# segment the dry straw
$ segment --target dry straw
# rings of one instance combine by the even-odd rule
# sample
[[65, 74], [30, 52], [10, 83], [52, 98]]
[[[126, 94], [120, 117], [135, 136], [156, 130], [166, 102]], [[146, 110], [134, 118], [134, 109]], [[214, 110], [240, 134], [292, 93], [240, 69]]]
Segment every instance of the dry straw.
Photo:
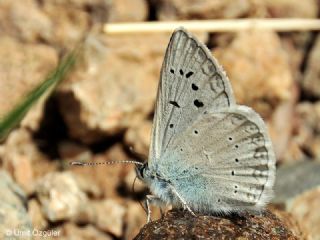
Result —
[[213, 20], [197, 20], [187, 21], [153, 22], [127, 23], [108, 23], [104, 25], [104, 32], [108, 34], [116, 34], [139, 33], [172, 32], [176, 28], [182, 26], [191, 31], [223, 32], [233, 32], [254, 29], [266, 30], [267, 29], [281, 32], [300, 31], [315, 31], [320, 30], [320, 19], [299, 19], [295, 18], [287, 19], [273, 19], [247, 19]]

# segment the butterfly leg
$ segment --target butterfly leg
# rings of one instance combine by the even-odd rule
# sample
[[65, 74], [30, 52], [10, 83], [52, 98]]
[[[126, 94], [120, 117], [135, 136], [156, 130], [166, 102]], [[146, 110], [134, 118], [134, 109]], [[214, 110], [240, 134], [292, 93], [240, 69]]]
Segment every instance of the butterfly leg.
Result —
[[151, 213], [150, 204], [154, 205], [158, 205], [160, 206], [162, 202], [163, 201], [159, 198], [153, 195], [147, 195], [146, 198], [147, 215], [147, 222], [148, 224], [151, 220]]
[[193, 216], [197, 216], [196, 215], [191, 209], [188, 205], [187, 203], [175, 189], [175, 188], [172, 187], [172, 189], [173, 191], [182, 203], [184, 208], [188, 210]]

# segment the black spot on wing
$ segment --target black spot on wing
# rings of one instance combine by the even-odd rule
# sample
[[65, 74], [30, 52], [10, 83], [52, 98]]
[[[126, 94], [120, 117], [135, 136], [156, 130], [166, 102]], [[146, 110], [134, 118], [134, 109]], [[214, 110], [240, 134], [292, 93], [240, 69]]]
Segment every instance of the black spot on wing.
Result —
[[180, 105], [175, 101], [169, 101], [169, 103], [176, 107], [180, 108]]
[[203, 102], [202, 102], [197, 99], [195, 100], [194, 101], [194, 105], [198, 108], [200, 108], [204, 106]]
[[187, 78], [191, 77], [194, 73], [191, 71], [186, 74], [186, 78]]
[[194, 91], [197, 91], [199, 89], [197, 85], [193, 83], [192, 84], [191, 86]]

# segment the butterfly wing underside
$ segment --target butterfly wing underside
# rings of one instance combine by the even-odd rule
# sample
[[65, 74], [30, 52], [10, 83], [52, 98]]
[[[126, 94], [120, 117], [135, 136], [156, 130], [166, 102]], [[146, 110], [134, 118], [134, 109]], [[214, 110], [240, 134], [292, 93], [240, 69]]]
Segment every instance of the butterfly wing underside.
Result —
[[210, 112], [201, 116], [170, 144], [162, 159], [162, 163], [159, 169], [168, 179], [172, 179], [172, 184], [191, 208], [198, 211], [207, 212], [226, 212], [246, 210], [260, 210], [272, 196], [272, 189], [275, 177], [275, 157], [265, 124], [258, 114], [248, 107], [236, 105], [218, 112]]
[[235, 102], [229, 80], [222, 69], [206, 47], [183, 29], [179, 28], [173, 34], [168, 45], [161, 71], [160, 83], [158, 89], [156, 106], [149, 155], [149, 164], [160, 157], [168, 147], [173, 138], [181, 133], [196, 120], [197, 116], [202, 113], [211, 110], [216, 110], [232, 106]]

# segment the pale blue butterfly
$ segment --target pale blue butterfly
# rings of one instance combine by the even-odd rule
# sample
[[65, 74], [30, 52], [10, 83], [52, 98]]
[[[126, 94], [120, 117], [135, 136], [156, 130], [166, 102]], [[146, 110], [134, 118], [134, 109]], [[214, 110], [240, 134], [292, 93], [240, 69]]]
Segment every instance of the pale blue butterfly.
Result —
[[[157, 97], [148, 162], [144, 164], [134, 161], [107, 162], [107, 164], [120, 163], [136, 163], [136, 171], [138, 178], [148, 185], [153, 195], [147, 195], [148, 221], [150, 221], [150, 203], [163, 204], [170, 204], [176, 207], [183, 207], [194, 215], [198, 212], [206, 214], [241, 212], [249, 210], [258, 211], [262, 209], [271, 198], [275, 177], [275, 157], [271, 142], [264, 122], [258, 114], [249, 107], [236, 105], [230, 83], [222, 68], [213, 57], [205, 45], [200, 42], [183, 28], [179, 28], [173, 33], [167, 48], [162, 68]], [[73, 162], [74, 165], [99, 165], [99, 163], [84, 163]]]
[[[136, 168], [137, 176], [148, 185], [153, 195], [147, 195], [147, 207], [151, 202], [170, 204], [176, 207], [183, 207], [193, 214], [197, 212], [206, 214], [240, 212], [248, 210], [261, 210], [272, 197], [272, 189], [275, 178], [275, 157], [271, 142], [264, 122], [258, 114], [249, 107], [236, 105], [230, 83], [224, 72], [205, 45], [200, 42], [182, 27], [174, 31], [167, 48], [162, 68], [157, 97], [148, 162], [143, 165], [137, 164]], [[150, 209], [147, 216], [150, 221]]]

